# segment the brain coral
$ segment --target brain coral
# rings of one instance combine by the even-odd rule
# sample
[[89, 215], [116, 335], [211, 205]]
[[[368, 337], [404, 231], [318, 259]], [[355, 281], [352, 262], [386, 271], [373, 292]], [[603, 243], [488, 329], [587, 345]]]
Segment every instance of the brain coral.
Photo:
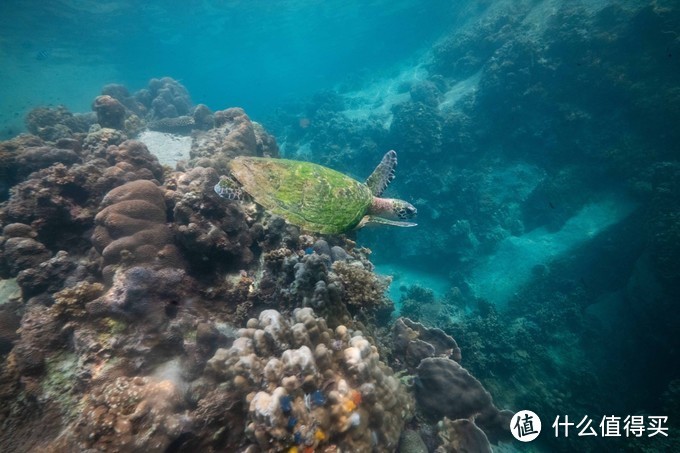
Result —
[[95, 218], [96, 225], [92, 238], [95, 249], [102, 255], [104, 267], [114, 265], [124, 261], [130, 263], [139, 263], [152, 262], [164, 257], [175, 257], [178, 253], [173, 245], [171, 232], [166, 223], [165, 201], [161, 190], [152, 182], [145, 180], [138, 180], [127, 183], [112, 190], [102, 200], [102, 208]]
[[281, 451], [292, 448], [325, 449], [340, 451], [388, 451], [396, 448], [404, 421], [410, 414], [413, 403], [405, 389], [380, 360], [377, 350], [360, 332], [352, 332], [342, 325], [333, 330], [328, 327], [324, 319], [316, 317], [311, 308], [295, 309], [291, 319], [274, 310], [264, 310], [257, 319], [251, 319], [229, 349], [218, 349], [206, 368], [208, 375], [222, 382], [245, 402], [246, 432], [249, 442], [265, 451]]

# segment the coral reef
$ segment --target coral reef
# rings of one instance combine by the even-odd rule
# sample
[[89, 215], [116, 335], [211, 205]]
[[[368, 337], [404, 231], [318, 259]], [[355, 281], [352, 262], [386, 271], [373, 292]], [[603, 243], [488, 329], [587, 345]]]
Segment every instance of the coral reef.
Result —
[[65, 106], [58, 106], [53, 108], [47, 107], [39, 107], [32, 110], [28, 113], [25, 120], [27, 129], [30, 133], [38, 136], [45, 141], [50, 141], [54, 142], [63, 138], [70, 138], [79, 133], [86, 133], [91, 124], [95, 123], [95, 118], [87, 114], [73, 114]]
[[169, 77], [164, 77], [160, 79], [151, 79], [148, 84], [147, 88], [135, 93], [135, 98], [149, 109], [150, 116], [154, 119], [173, 118], [188, 114], [192, 104], [189, 94], [185, 87], [175, 80]]
[[190, 259], [196, 269], [201, 269], [207, 266], [215, 266], [233, 264], [241, 268], [251, 263], [255, 257], [249, 248], [259, 236], [258, 228], [248, 224], [246, 215], [237, 203], [223, 204], [214, 194], [212, 189], [218, 180], [218, 173], [212, 168], [195, 167], [185, 173], [178, 175], [168, 182], [166, 197], [172, 200], [174, 221], [173, 228], [186, 257]]
[[423, 359], [430, 357], [441, 357], [450, 358], [459, 363], [461, 359], [461, 352], [455, 340], [438, 328], [427, 328], [420, 323], [414, 322], [407, 318], [400, 317], [395, 322], [392, 328], [393, 352], [398, 357], [402, 357], [406, 365], [412, 370], [420, 364]]
[[165, 450], [187, 427], [188, 419], [181, 411], [187, 407], [181, 391], [173, 381], [167, 379], [163, 380], [146, 377], [117, 377], [87, 396], [74, 435], [79, 440], [77, 447], [84, 449], [115, 451], [144, 451]]
[[224, 382], [245, 401], [249, 401], [246, 434], [250, 442], [265, 450], [281, 451], [297, 445], [301, 448], [330, 448], [355, 451], [393, 450], [396, 446], [402, 426], [412, 407], [409, 395], [385, 365], [381, 363], [376, 349], [358, 332], [352, 333], [347, 327], [340, 325], [334, 330], [329, 329], [323, 319], [315, 317], [311, 308], [295, 309], [290, 321], [274, 310], [263, 310], [258, 320], [252, 319], [230, 349], [219, 349], [208, 363], [207, 372], [220, 382]]
[[216, 112], [214, 116], [215, 128], [207, 131], [197, 133], [192, 144], [190, 165], [215, 168], [221, 174], [228, 174], [227, 164], [229, 160], [238, 155], [278, 157], [278, 147], [274, 139], [257, 123], [253, 123], [243, 110], [239, 108], [232, 108]]
[[173, 243], [171, 231], [166, 224], [166, 207], [163, 193], [154, 183], [143, 179], [130, 182], [111, 190], [102, 200], [101, 209], [95, 217], [95, 227], [92, 239], [93, 246], [103, 257], [103, 273], [109, 280], [112, 272], [111, 267], [123, 262], [128, 265], [133, 264], [161, 262], [165, 263], [180, 264], [181, 258]]
[[437, 448], [436, 453], [448, 453], [469, 452], [492, 453], [491, 446], [484, 432], [480, 429], [472, 422], [466, 419], [450, 420], [445, 417], [439, 427], [439, 435], [444, 444]]
[[[0, 451], [74, 451], [79, 450], [160, 451], [397, 451], [399, 444], [436, 447], [435, 420], [414, 421], [413, 414], [428, 409], [421, 402], [430, 400], [393, 373], [391, 366], [403, 372], [403, 348], [417, 350], [411, 343], [427, 343], [426, 354], [411, 354], [410, 363], [421, 357], [457, 356], [454, 340], [439, 332], [402, 319], [400, 335], [412, 337], [391, 351], [387, 325], [393, 308], [385, 293], [389, 281], [376, 275], [367, 250], [343, 235], [309, 236], [252, 203], [225, 203], [211, 189], [235, 155], [278, 156], [278, 147], [273, 137], [237, 107], [212, 113], [205, 105], [192, 108], [187, 91], [172, 79], [152, 80], [147, 90], [132, 95], [121, 85], [108, 85], [94, 103], [99, 122], [76, 131], [68, 126], [74, 117], [64, 110], [36, 111], [31, 118], [38, 132], [64, 136], [55, 140], [28, 134], [0, 144], [0, 170], [8, 175], [5, 197], [0, 205], [0, 279], [0, 295], [7, 293], [9, 301], [0, 305], [0, 419], [6, 429], [0, 437]], [[192, 161], [173, 170], [164, 169], [143, 143], [127, 138], [145, 122], [192, 128]], [[335, 107], [331, 99], [320, 99], [319, 114]], [[417, 425], [417, 430], [401, 435], [407, 424]], [[495, 426], [492, 419], [482, 429]]]
[[106, 128], [119, 129], [123, 129], [125, 125], [125, 121], [126, 111], [124, 106], [119, 101], [112, 97], [107, 95], [101, 95], [94, 99], [92, 108], [97, 113], [97, 121], [100, 126]]

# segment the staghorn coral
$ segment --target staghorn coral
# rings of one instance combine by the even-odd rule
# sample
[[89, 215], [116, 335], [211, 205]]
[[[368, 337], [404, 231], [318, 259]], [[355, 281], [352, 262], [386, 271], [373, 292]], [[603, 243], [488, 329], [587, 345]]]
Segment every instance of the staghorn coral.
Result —
[[246, 434], [250, 443], [268, 451], [278, 451], [297, 446], [308, 448], [334, 448], [351, 451], [392, 450], [396, 448], [401, 428], [411, 409], [410, 397], [391, 372], [379, 359], [377, 351], [360, 332], [351, 333], [347, 327], [340, 325], [334, 331], [328, 328], [324, 320], [315, 316], [311, 308], [295, 309], [291, 319], [274, 310], [264, 310], [257, 319], [251, 319], [229, 349], [218, 349], [207, 365], [206, 372], [208, 378], [224, 384], [228, 390], [247, 403]]

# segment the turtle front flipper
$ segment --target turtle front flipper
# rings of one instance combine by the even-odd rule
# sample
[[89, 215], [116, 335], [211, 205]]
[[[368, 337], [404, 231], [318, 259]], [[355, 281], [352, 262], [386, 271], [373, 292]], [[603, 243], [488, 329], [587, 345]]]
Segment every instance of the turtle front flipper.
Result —
[[237, 182], [230, 178], [226, 177], [222, 177], [219, 182], [215, 185], [214, 189], [217, 194], [221, 197], [230, 200], [236, 200], [241, 201], [244, 199], [244, 195], [243, 191], [241, 187]]
[[397, 163], [397, 155], [394, 150], [390, 150], [385, 154], [380, 163], [366, 181], [366, 184], [369, 188], [374, 196], [377, 197], [381, 196], [384, 191], [395, 176], [395, 170]]
[[366, 215], [362, 219], [356, 228], [362, 228], [370, 223], [386, 225], [404, 227], [413, 227], [418, 225], [412, 222], [408, 222], [392, 220], [376, 216]]

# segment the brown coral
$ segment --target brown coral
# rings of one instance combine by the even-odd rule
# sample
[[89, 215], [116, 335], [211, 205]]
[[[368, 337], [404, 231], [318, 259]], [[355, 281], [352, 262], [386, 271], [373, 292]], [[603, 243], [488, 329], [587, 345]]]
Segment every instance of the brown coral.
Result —
[[123, 129], [125, 125], [126, 109], [118, 100], [108, 95], [101, 95], [94, 99], [92, 107], [95, 112], [96, 111], [98, 123], [103, 127], [115, 129]]
[[158, 260], [161, 250], [171, 260], [179, 260], [177, 253], [172, 245], [172, 235], [166, 223], [165, 201], [159, 188], [150, 181], [140, 180], [125, 184], [110, 191], [105, 197], [102, 203], [103, 208], [95, 218], [96, 225], [92, 238], [94, 247], [103, 257], [104, 267], [124, 262], [129, 263], [148, 263]]
[[216, 128], [208, 131], [198, 133], [194, 138], [190, 154], [191, 158], [190, 165], [215, 168], [221, 174], [228, 174], [227, 163], [238, 155], [278, 157], [278, 147], [274, 139], [260, 126], [252, 122], [243, 110], [239, 108], [231, 108], [226, 110], [216, 112], [214, 117]]
[[342, 285], [343, 291], [343, 300], [350, 305], [365, 307], [385, 305], [389, 305], [389, 301], [384, 294], [390, 282], [381, 278], [369, 270], [366, 269], [361, 262], [356, 262], [348, 263], [344, 261], [335, 261], [332, 266], [333, 271], [338, 277]]

